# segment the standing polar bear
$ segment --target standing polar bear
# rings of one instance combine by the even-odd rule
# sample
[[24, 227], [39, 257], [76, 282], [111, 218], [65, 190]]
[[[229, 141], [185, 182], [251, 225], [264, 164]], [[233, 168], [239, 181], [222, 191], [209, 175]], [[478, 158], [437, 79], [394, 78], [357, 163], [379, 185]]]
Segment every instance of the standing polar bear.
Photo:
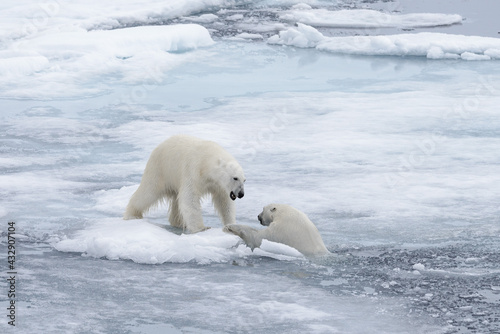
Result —
[[316, 256], [328, 254], [329, 252], [325, 246], [318, 230], [305, 214], [298, 210], [288, 205], [282, 204], [268, 204], [257, 217], [261, 224], [268, 227], [262, 230], [257, 230], [245, 225], [229, 225], [224, 227], [224, 231], [239, 236], [252, 250], [261, 245], [263, 239], [288, 245], [296, 249], [303, 254], [307, 256]]
[[224, 225], [235, 224], [235, 206], [233, 200], [244, 197], [244, 187], [245, 177], [242, 169], [234, 157], [214, 142], [202, 140], [194, 137], [183, 135], [178, 135], [170, 138], [159, 145], [152, 153], [147, 163], [139, 188], [132, 196], [128, 204], [123, 219], [133, 219], [142, 218], [144, 212], [157, 205], [163, 200], [169, 200], [169, 221], [172, 226], [182, 228], [191, 234], [208, 229], [204, 226], [200, 200], [205, 195], [210, 194], [215, 208]]

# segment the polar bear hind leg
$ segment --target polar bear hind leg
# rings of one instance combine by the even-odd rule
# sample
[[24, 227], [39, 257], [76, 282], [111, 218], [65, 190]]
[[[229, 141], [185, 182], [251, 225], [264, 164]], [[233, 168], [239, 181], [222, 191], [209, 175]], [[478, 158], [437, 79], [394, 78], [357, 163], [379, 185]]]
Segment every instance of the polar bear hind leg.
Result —
[[141, 182], [140, 186], [132, 196], [128, 204], [124, 215], [124, 219], [142, 219], [144, 213], [148, 211], [151, 207], [155, 206], [163, 197], [162, 195], [156, 193], [155, 188], [151, 189], [152, 188], [146, 186]]

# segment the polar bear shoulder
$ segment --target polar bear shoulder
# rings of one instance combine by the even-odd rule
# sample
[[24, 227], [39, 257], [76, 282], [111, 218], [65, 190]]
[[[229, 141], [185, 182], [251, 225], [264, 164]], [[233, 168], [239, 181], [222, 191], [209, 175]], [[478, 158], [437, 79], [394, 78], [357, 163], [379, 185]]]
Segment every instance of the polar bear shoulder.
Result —
[[240, 236], [247, 245], [253, 249], [260, 246], [263, 239], [271, 241], [285, 244], [296, 249], [303, 254], [307, 256], [316, 256], [330, 253], [325, 246], [320, 234], [317, 228], [304, 213], [288, 205], [282, 204], [271, 204], [266, 206], [258, 217], [261, 224], [268, 227], [261, 230], [254, 229], [248, 226], [240, 225], [229, 225], [224, 228], [225, 231]]

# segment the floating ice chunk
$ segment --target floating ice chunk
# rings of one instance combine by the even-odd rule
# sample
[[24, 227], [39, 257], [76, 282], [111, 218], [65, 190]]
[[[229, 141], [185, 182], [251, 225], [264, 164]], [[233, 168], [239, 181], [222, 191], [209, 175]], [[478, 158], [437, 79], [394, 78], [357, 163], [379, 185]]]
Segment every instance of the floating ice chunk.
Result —
[[192, 262], [203, 264], [218, 262], [225, 262], [231, 259], [254, 255], [269, 257], [279, 260], [295, 260], [304, 258], [300, 252], [289, 246], [264, 240], [260, 248], [253, 252], [243, 244], [236, 247], [241, 241], [238, 237], [225, 233], [219, 228], [214, 228], [194, 234], [175, 234], [162, 227], [150, 223], [146, 220], [131, 220], [127, 221], [120, 218], [107, 218], [67, 238], [57, 240], [52, 246], [57, 250], [63, 252], [73, 252], [82, 253], [82, 255], [113, 260], [131, 260], [137, 263], [151, 264]]
[[456, 59], [460, 58], [460, 55], [451, 53], [445, 53], [440, 47], [434, 46], [435, 47], [431, 47], [427, 53], [427, 58], [432, 59]]
[[275, 35], [269, 38], [268, 41], [269, 44], [274, 44], [291, 45], [304, 48], [316, 47], [318, 43], [324, 40], [325, 38], [321, 33], [314, 28], [304, 24], [299, 23], [297, 28], [291, 28], [284, 31], [280, 31], [279, 35]]
[[461, 54], [461, 58], [465, 60], [490, 60], [491, 58], [490, 56], [482, 54], [478, 54], [471, 52], [464, 52]]
[[192, 261], [202, 264], [229, 260], [232, 254], [228, 249], [236, 245], [239, 241], [237, 237], [225, 233], [218, 229], [211, 229], [195, 234], [185, 234], [177, 235], [161, 227], [151, 224], [144, 220], [137, 220], [125, 221], [120, 218], [109, 218], [95, 224], [89, 228], [78, 232], [75, 236], [58, 242], [53, 245], [58, 251], [83, 253], [84, 255], [99, 258], [131, 260], [138, 263], [155, 264], [168, 262], [183, 263]]
[[198, 23], [211, 23], [217, 20], [218, 20], [219, 17], [217, 15], [213, 14], [203, 14], [199, 16], [185, 17], [182, 18], [183, 20]]
[[469, 263], [477, 263], [481, 261], [481, 258], [473, 257], [469, 257], [471, 258], [467, 258], [465, 259], [465, 263], [471, 264]]
[[266, 22], [261, 22], [263, 21], [256, 23], [239, 23], [234, 26], [237, 28], [243, 30], [255, 32], [257, 33], [276, 32], [283, 30], [285, 30], [287, 26], [282, 23]]
[[280, 31], [278, 35], [271, 36], [268, 40], [268, 44], [277, 44], [301, 47], [312, 47], [320, 50], [340, 53], [362, 55], [425, 56], [431, 59], [460, 58], [467, 60], [485, 60], [500, 57], [500, 39], [486, 37], [457, 35], [438, 33], [425, 33], [370, 36], [326, 37], [314, 28], [304, 24], [298, 23], [298, 27]]
[[444, 54], [443, 50], [439, 47], [435, 46], [436, 47], [431, 47], [427, 53], [427, 58], [432, 59], [440, 59], [444, 58]]
[[492, 58], [493, 59], [500, 59], [500, 49], [489, 49], [485, 51], [484, 54]]
[[127, 26], [135, 26], [157, 24], [169, 19], [191, 15], [195, 13], [209, 12], [215, 8], [227, 5], [227, 0], [178, 0], [174, 1], [156, 0], [148, 0], [146, 4], [142, 1], [107, 1], [91, 2], [78, 0], [62, 5], [60, 1], [24, 2], [19, 3], [3, 1], [0, 7], [0, 42], [8, 40], [14, 40], [43, 32], [67, 31], [77, 28], [82, 28], [86, 30], [111, 29]]
[[333, 280], [322, 280], [320, 283], [321, 286], [326, 286], [324, 287], [333, 286], [337, 286], [349, 283], [349, 281], [345, 279], [341, 278], [336, 278]]
[[441, 49], [444, 55], [448, 53], [447, 57], [452, 57], [448, 54], [461, 54], [465, 52], [470, 52], [481, 53], [491, 48], [496, 46], [500, 47], [500, 40], [498, 39], [484, 37], [456, 35], [437, 33], [420, 33], [416, 34], [403, 34], [383, 36], [369, 36], [335, 37], [327, 38], [321, 43], [316, 48], [327, 51], [346, 53], [368, 55], [390, 55], [427, 56], [430, 50], [437, 47]]
[[431, 27], [457, 24], [462, 22], [462, 18], [460, 15], [452, 14], [424, 13], [400, 14], [396, 15], [384, 13], [375, 10], [361, 9], [332, 11], [325, 9], [312, 9], [309, 5], [297, 7], [291, 7], [295, 10], [288, 11], [279, 17], [284, 20], [303, 23], [314, 26], [345, 28], [382, 28], [393, 27], [406, 28]]
[[231, 21], [239, 21], [243, 19], [245, 17], [241, 14], [235, 14], [230, 16], [229, 16], [225, 18], [226, 20]]
[[[274, 242], [264, 239], [261, 244], [260, 249], [264, 251], [265, 252], [276, 254], [280, 254], [292, 257], [298, 257], [302, 258], [304, 257], [299, 251], [294, 248], [287, 245], [275, 242]], [[258, 253], [258, 248], [257, 248], [253, 251]]]
[[[40, 34], [14, 42], [8, 51], [0, 53], [0, 95], [17, 97], [26, 95], [32, 97], [32, 92], [44, 98], [56, 96], [87, 95], [97, 94], [104, 87], [95, 83], [119, 82], [126, 83], [160, 84], [168, 71], [190, 59], [191, 54], [178, 54], [214, 44], [207, 29], [197, 24], [181, 24], [166, 26], [143, 26], [120, 29], [88, 31], [76, 28], [70, 31], [55, 32]], [[86, 91], [82, 93], [82, 87], [86, 83], [92, 83], [87, 86]]]
[[119, 29], [107, 31], [94, 32], [99, 35], [95, 37], [103, 39], [100, 41], [109, 43], [110, 40], [117, 39], [113, 46], [119, 49], [128, 49], [127, 44], [131, 42], [133, 50], [137, 50], [137, 48], [144, 45], [150, 48], [157, 48], [166, 51], [187, 51], [198, 48], [208, 46], [214, 44], [207, 29], [199, 25], [193, 24], [187, 24], [183, 25], [161, 26], [147, 26]]
[[259, 311], [267, 314], [268, 313], [272, 314], [275, 317], [283, 320], [284, 321], [288, 321], [292, 320], [296, 321], [300, 321], [317, 320], [328, 317], [331, 315], [323, 311], [322, 310], [304, 306], [298, 303], [293, 302], [291, 303], [272, 300], [268, 300], [260, 303], [256, 305]]
[[363, 291], [364, 290], [366, 294], [372, 295], [376, 294], [376, 290], [374, 288], [370, 287], [363, 287]]
[[297, 4], [292, 6], [292, 9], [297, 10], [310, 10], [313, 8], [309, 5], [304, 3], [299, 3]]
[[256, 40], [257, 39], [263, 39], [263, 36], [259, 34], [243, 33], [241, 33], [234, 36], [235, 38], [244, 39]]
[[415, 264], [414, 264], [412, 268], [415, 270], [422, 271], [426, 270], [425, 269], [425, 266], [423, 264], [419, 263]]
[[[214, 44], [207, 29], [199, 25], [193, 24], [183, 24], [181, 25], [159, 26], [143, 26], [120, 29], [87, 31], [83, 30], [48, 34], [43, 34], [28, 41], [23, 41], [15, 44], [14, 48], [27, 54], [37, 54], [53, 61], [64, 58], [66, 62], [87, 56], [92, 57], [112, 57], [125, 59], [147, 51], [186, 51]], [[104, 67], [110, 64], [103, 64]]]
[[432, 300], [434, 295], [434, 294], [431, 293], [427, 293], [421, 298], [427, 300]]

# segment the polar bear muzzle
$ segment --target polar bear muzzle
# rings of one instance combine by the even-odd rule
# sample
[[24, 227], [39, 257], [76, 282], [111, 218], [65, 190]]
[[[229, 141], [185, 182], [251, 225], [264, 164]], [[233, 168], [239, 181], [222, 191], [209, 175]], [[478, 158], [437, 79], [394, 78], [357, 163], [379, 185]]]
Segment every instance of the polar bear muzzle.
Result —
[[236, 195], [232, 190], [230, 193], [230, 197], [233, 201], [237, 198], [236, 197], [240, 198], [240, 199], [244, 197], [244, 191], [243, 190], [239, 191], [238, 196], [236, 196]]
[[270, 222], [264, 221], [263, 216], [263, 211], [262, 213], [258, 215], [258, 219], [261, 225], [265, 226], [269, 226], [270, 224]]

